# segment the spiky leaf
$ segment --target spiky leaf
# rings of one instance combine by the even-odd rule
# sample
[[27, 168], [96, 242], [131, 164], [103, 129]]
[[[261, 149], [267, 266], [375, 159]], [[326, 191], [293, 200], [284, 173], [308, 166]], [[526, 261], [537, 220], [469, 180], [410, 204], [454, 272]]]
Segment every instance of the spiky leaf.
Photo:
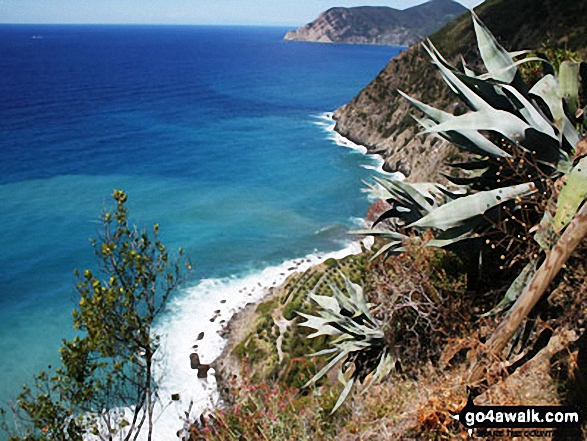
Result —
[[560, 232], [570, 222], [580, 206], [587, 197], [587, 157], [583, 157], [572, 170], [568, 176], [559, 195], [557, 203], [557, 207], [553, 225], [556, 233]]
[[427, 227], [445, 230], [461, 225], [469, 219], [483, 214], [488, 210], [508, 200], [525, 196], [530, 194], [537, 190], [533, 183], [525, 183], [514, 186], [476, 193], [450, 202], [440, 207], [418, 221], [410, 225], [410, 227]]
[[479, 19], [475, 13], [471, 11], [479, 50], [484, 63], [489, 72], [494, 72], [493, 77], [498, 80], [508, 84], [514, 80], [516, 71], [512, 66], [514, 62], [511, 55], [499, 44], [493, 35]]

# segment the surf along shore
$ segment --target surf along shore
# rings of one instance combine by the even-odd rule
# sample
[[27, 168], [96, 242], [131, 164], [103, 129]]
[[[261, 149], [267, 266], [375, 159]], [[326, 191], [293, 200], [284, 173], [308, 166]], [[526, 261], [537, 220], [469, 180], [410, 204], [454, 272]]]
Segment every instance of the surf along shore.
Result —
[[[247, 274], [219, 279], [202, 280], [197, 285], [187, 288], [185, 294], [171, 301], [165, 318], [156, 327], [155, 332], [161, 336], [162, 356], [158, 366], [161, 378], [160, 385], [162, 405], [155, 429], [162, 435], [177, 432], [180, 421], [194, 421], [201, 415], [211, 411], [222, 404], [221, 393], [227, 381], [240, 372], [242, 362], [232, 355], [235, 349], [258, 325], [257, 307], [262, 304], [273, 301], [278, 304], [284, 288], [292, 278], [301, 277], [306, 273], [323, 273], [327, 268], [327, 264], [348, 256], [359, 255], [372, 244], [372, 238], [351, 241], [338, 251], [328, 252], [315, 251], [306, 256], [289, 260], [277, 265]], [[334, 146], [348, 148], [350, 154], [364, 155], [367, 160], [362, 166], [371, 170], [384, 173], [381, 168], [383, 161], [377, 155], [367, 154], [366, 150], [335, 132], [332, 112], [312, 116], [313, 123], [321, 127]], [[282, 348], [283, 336], [294, 313], [302, 304], [288, 306], [288, 318], [274, 317], [283, 332], [277, 336], [277, 358], [288, 357], [288, 351]], [[364, 225], [364, 219], [354, 219], [359, 227]]]

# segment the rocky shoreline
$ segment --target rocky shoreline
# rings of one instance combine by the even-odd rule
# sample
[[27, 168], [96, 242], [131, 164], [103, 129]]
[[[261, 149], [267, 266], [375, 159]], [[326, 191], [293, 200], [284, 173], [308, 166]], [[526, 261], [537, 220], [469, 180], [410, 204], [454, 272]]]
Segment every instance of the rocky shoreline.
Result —
[[227, 400], [229, 390], [228, 385], [231, 380], [240, 376], [242, 365], [242, 361], [233, 356], [232, 353], [237, 345], [246, 338], [246, 336], [254, 330], [254, 326], [256, 314], [256, 308], [261, 304], [275, 297], [278, 292], [278, 288], [266, 288], [264, 296], [256, 301], [248, 304], [234, 314], [219, 334], [225, 341], [224, 347], [220, 355], [211, 363], [211, 367], [214, 369], [218, 392], [219, 390], [221, 400]]
[[[256, 310], [259, 305], [274, 299], [278, 299], [281, 291], [291, 278], [322, 265], [325, 261], [362, 253], [362, 243], [357, 241], [350, 244], [344, 249], [334, 252], [317, 254], [285, 262], [281, 265], [264, 270], [270, 273], [263, 284], [254, 280], [254, 285], [242, 287], [239, 291], [240, 295], [246, 292], [256, 291], [255, 296], [247, 296], [240, 306], [228, 306], [232, 301], [219, 305], [213, 317], [210, 318], [210, 323], [221, 317], [221, 328], [215, 331], [206, 330], [194, 336], [195, 344], [190, 352], [188, 362], [192, 370], [197, 371], [197, 375], [200, 380], [211, 385], [216, 382], [216, 391], [220, 393], [221, 401], [226, 383], [241, 371], [241, 360], [236, 358], [232, 354], [236, 345], [243, 341], [252, 331], [255, 325]], [[219, 355], [213, 357], [202, 347], [197, 344], [209, 339], [216, 341], [217, 337], [222, 340], [222, 349]], [[208, 407], [217, 405], [216, 400], [210, 398]], [[211, 331], [215, 335], [208, 335]]]
[[[380, 155], [385, 162], [384, 170], [388, 172], [400, 171], [411, 180], [418, 181], [442, 180], [438, 173], [442, 168], [446, 158], [458, 154], [456, 149], [443, 140], [432, 136], [418, 136], [420, 129], [411, 116], [413, 110], [407, 101], [396, 92], [399, 89], [418, 99], [426, 100], [425, 87], [437, 87], [440, 97], [431, 101], [432, 106], [447, 107], [443, 104], [450, 101], [447, 92], [440, 93], [441, 86], [435, 84], [439, 81], [427, 60], [421, 45], [417, 44], [391, 60], [381, 73], [354, 98], [334, 112], [333, 118], [336, 122], [334, 129], [340, 135], [366, 148], [368, 153]], [[422, 69], [422, 80], [417, 80], [410, 73], [414, 69]], [[453, 102], [454, 111], [459, 111], [458, 105]]]

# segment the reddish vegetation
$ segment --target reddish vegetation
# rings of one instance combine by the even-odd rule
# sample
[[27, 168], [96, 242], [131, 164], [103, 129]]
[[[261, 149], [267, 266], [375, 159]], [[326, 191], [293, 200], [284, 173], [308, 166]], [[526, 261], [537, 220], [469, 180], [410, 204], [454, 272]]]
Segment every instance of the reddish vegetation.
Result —
[[380, 215], [392, 207], [386, 202], [382, 200], [378, 200], [370, 205], [366, 214], [366, 220], [373, 222], [378, 219]]

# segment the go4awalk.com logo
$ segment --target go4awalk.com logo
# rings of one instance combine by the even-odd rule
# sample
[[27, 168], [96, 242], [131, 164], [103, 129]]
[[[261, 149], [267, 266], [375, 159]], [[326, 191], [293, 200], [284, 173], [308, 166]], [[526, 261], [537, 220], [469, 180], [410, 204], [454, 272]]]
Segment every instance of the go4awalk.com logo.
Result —
[[[523, 432], [528, 432], [528, 429], [533, 429], [534, 434], [527, 433], [528, 436], [546, 436], [552, 433], [554, 429], [575, 427], [581, 425], [577, 409], [567, 406], [476, 406], [470, 395], [467, 403], [463, 409], [457, 414], [452, 417], [459, 421], [468, 431], [471, 436], [474, 429], [507, 429], [499, 431], [501, 436], [525, 436]], [[515, 429], [525, 429], [527, 430], [513, 430]]]

